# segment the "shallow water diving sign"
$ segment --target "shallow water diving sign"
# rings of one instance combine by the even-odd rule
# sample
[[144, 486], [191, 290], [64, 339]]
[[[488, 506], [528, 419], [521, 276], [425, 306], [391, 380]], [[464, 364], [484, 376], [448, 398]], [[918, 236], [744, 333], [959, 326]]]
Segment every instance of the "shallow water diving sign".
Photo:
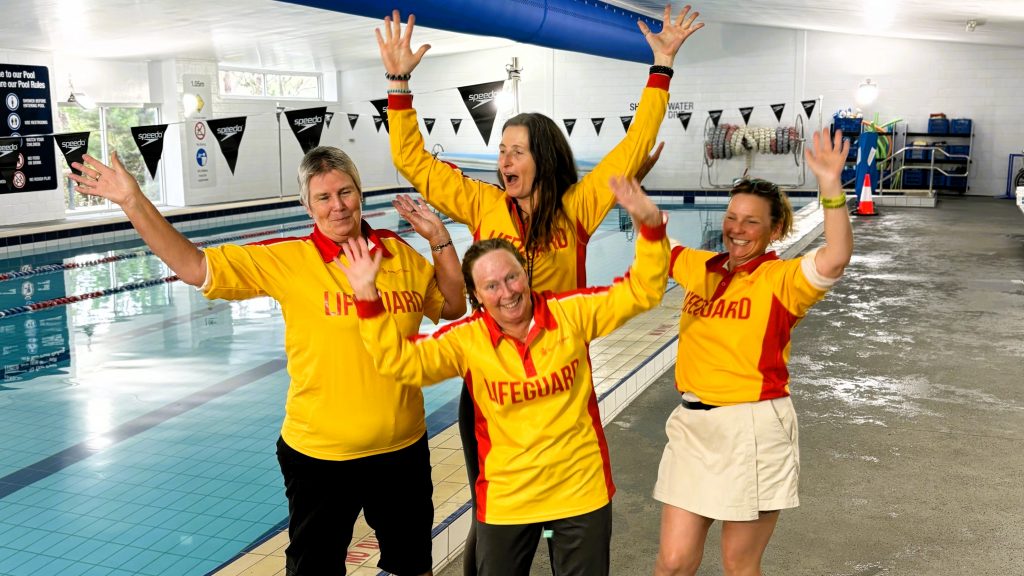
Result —
[[0, 96], [4, 99], [1, 106], [0, 137], [15, 137], [0, 141], [0, 155], [9, 157], [10, 170], [4, 169], [0, 175], [0, 193], [13, 193], [57, 189], [56, 163], [52, 141], [53, 128], [48, 67], [11, 64], [0, 64]]
[[183, 75], [183, 101], [186, 107], [186, 120], [183, 125], [186, 132], [184, 140], [187, 144], [184, 161], [188, 166], [189, 181], [191, 188], [208, 188], [216, 185], [216, 174], [213, 154], [215, 153], [214, 138], [205, 121], [211, 117], [212, 99], [211, 78], [204, 75]]

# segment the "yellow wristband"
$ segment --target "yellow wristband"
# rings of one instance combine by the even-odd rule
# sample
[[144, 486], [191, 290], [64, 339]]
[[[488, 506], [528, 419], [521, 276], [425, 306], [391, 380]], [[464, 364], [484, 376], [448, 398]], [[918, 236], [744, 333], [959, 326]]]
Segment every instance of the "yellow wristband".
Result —
[[845, 196], [839, 196], [835, 197], [821, 197], [819, 201], [822, 207], [826, 209], [830, 209], [845, 208], [847, 205], [847, 200]]

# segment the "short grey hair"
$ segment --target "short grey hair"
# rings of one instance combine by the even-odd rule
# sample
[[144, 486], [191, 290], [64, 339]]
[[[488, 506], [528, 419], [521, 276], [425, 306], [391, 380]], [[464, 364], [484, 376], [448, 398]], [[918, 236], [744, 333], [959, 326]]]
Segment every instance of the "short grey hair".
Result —
[[309, 184], [312, 178], [336, 170], [348, 175], [353, 181], [360, 195], [362, 196], [361, 181], [357, 167], [348, 154], [336, 147], [330, 146], [317, 146], [305, 154], [299, 166], [297, 176], [300, 192], [300, 201], [303, 205], [308, 207], [309, 195]]

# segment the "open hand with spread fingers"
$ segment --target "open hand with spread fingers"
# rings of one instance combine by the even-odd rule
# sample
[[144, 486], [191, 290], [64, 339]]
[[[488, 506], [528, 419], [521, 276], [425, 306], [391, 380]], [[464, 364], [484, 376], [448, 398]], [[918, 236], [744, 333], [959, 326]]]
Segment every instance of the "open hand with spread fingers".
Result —
[[143, 194], [134, 176], [129, 173], [119, 159], [117, 153], [113, 152], [111, 156], [111, 166], [107, 166], [92, 156], [85, 154], [82, 163], [76, 162], [72, 163], [72, 168], [81, 172], [81, 176], [72, 172], [67, 176], [76, 183], [75, 189], [82, 194], [104, 198], [122, 207], [135, 198]]
[[808, 166], [814, 174], [820, 186], [824, 187], [839, 183], [842, 170], [847, 160], [850, 144], [850, 140], [844, 139], [841, 131], [837, 130], [832, 135], [828, 127], [813, 133], [813, 145], [805, 148], [804, 153]]
[[378, 251], [371, 255], [365, 239], [361, 238], [351, 238], [340, 245], [348, 263], [347, 265], [339, 258], [335, 258], [334, 262], [342, 271], [348, 279], [356, 298], [360, 300], [374, 300], [377, 296], [375, 282], [382, 260], [382, 252]]
[[673, 22], [671, 4], [667, 4], [664, 11], [662, 30], [656, 34], [642, 21], [638, 21], [638, 25], [654, 54], [654, 64], [672, 67], [675, 57], [680, 48], [690, 35], [704, 27], [704, 23], [696, 22], [700, 12], [690, 12], [691, 6], [686, 4]]
[[619, 205], [623, 207], [636, 222], [648, 227], [656, 227], [662, 223], [662, 215], [657, 206], [644, 191], [636, 179], [618, 176], [614, 176], [608, 181]]
[[408, 221], [415, 231], [433, 246], [439, 245], [449, 241], [450, 236], [445, 226], [438, 215], [420, 198], [414, 199], [407, 195], [397, 195], [392, 203], [401, 217]]
[[378, 29], [374, 29], [381, 56], [386, 72], [390, 75], [403, 76], [411, 73], [419, 64], [423, 56], [430, 48], [430, 44], [423, 44], [415, 53], [411, 49], [411, 40], [415, 22], [415, 16], [410, 14], [403, 34], [400, 14], [397, 9], [392, 12], [392, 15], [384, 18], [384, 34]]

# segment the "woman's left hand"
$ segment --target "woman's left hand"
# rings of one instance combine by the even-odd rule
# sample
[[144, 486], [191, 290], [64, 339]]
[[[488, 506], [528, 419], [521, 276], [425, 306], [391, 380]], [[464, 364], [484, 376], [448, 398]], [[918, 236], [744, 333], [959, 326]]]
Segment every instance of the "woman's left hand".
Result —
[[673, 23], [671, 4], [667, 4], [664, 11], [662, 30], [655, 35], [643, 21], [638, 21], [638, 25], [654, 54], [654, 64], [672, 67], [676, 55], [682, 45], [690, 35], [702, 28], [705, 24], [695, 22], [699, 16], [699, 12], [690, 13], [691, 5], [685, 5], [676, 19]]
[[848, 156], [850, 144], [850, 140], [844, 140], [841, 131], [836, 130], [834, 134], [830, 134], [830, 129], [826, 127], [820, 131], [813, 134], [813, 145], [805, 148], [805, 156], [807, 165], [815, 176], [819, 184], [823, 188], [839, 182], [842, 170], [845, 165]]
[[411, 41], [416, 17], [410, 13], [403, 35], [400, 13], [396, 8], [390, 16], [384, 18], [384, 35], [378, 29], [374, 29], [383, 64], [387, 73], [395, 75], [401, 75], [410, 74], [419, 64], [423, 56], [430, 48], [430, 44], [424, 44], [414, 53], [411, 49]]
[[396, 209], [401, 217], [408, 221], [415, 231], [433, 246], [442, 244], [451, 239], [445, 226], [438, 215], [420, 198], [413, 199], [406, 195], [397, 195], [392, 204]]
[[372, 255], [364, 238], [351, 238], [341, 245], [344, 254], [348, 262], [347, 266], [340, 258], [335, 258], [334, 262], [343, 272], [347, 277], [357, 299], [366, 301], [377, 300], [378, 294], [375, 285], [375, 280], [380, 268], [382, 257], [382, 252], [378, 251]]

